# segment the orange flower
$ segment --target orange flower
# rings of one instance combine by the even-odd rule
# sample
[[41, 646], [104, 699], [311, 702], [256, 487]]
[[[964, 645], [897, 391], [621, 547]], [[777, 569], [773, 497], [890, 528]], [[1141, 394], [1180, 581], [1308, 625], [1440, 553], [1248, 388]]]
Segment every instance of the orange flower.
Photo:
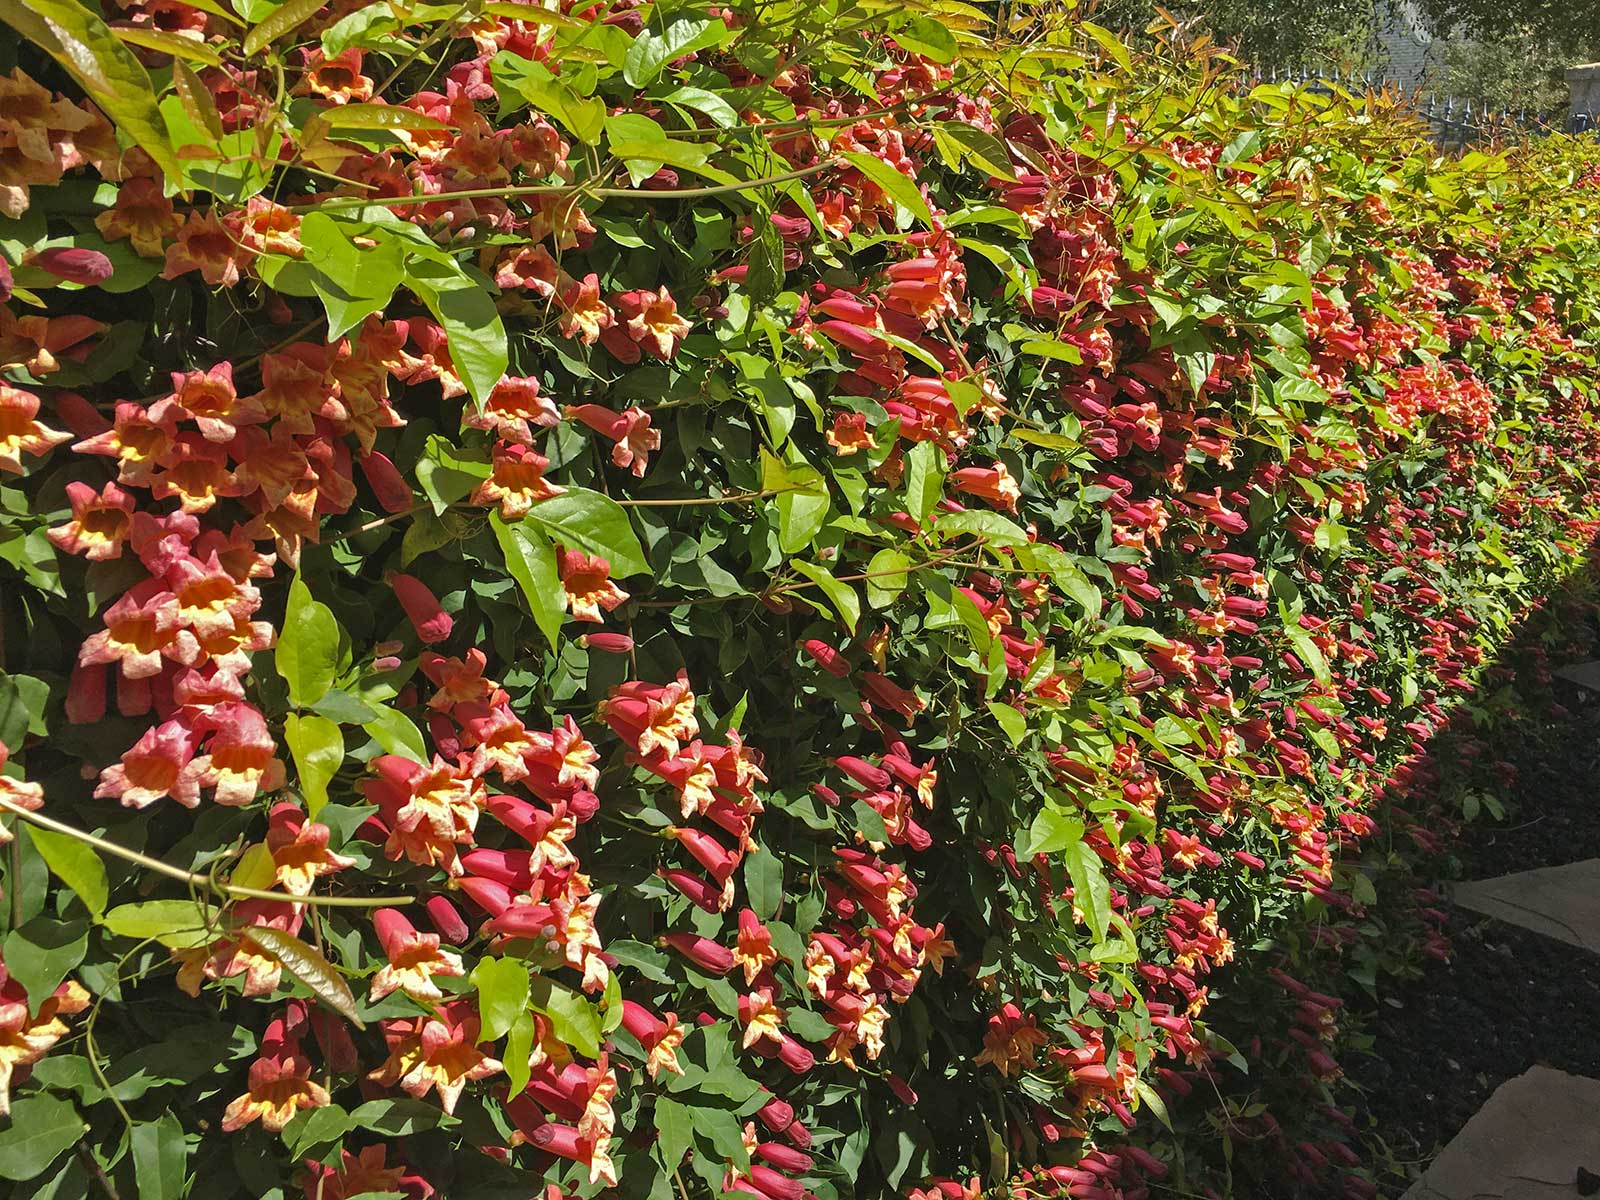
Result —
[[772, 988], [761, 988], [739, 998], [738, 1005], [738, 1018], [744, 1029], [742, 1044], [747, 1049], [764, 1038], [779, 1042], [784, 1040], [782, 1025], [784, 1013], [774, 1002]]
[[112, 429], [74, 443], [73, 450], [78, 453], [110, 456], [119, 460], [119, 482], [132, 485], [147, 485], [158, 466], [172, 449], [176, 435], [176, 426], [171, 422], [158, 422], [151, 419], [147, 411], [138, 403], [123, 401], [116, 404]]
[[9, 77], [0, 76], [0, 214], [12, 219], [20, 218], [29, 206], [29, 185], [55, 183], [78, 159], [72, 135], [92, 125], [94, 117], [68, 100], [60, 99], [15, 67]]
[[38, 397], [31, 392], [0, 382], [0, 472], [16, 474], [24, 473], [20, 455], [24, 453], [41, 457], [54, 447], [70, 439], [71, 435], [47, 427], [36, 420], [40, 402]]
[[[33, 783], [7, 775], [0, 771], [0, 799], [13, 807], [29, 811], [36, 811], [43, 805], [42, 785]], [[10, 825], [0, 825], [0, 845], [8, 843], [14, 838]], [[4, 768], [10, 752], [4, 743], [0, 743], [0, 768]], [[3, 1089], [0, 1089], [0, 1101], [3, 1101]], [[0, 1116], [5, 1112], [0, 1106]], [[0, 973], [4, 968], [0, 962]], [[4, 1032], [0, 1032], [1, 1040]]]
[[398, 1082], [404, 1091], [418, 1100], [435, 1090], [445, 1111], [452, 1114], [467, 1083], [502, 1072], [503, 1063], [486, 1055], [478, 1045], [481, 1024], [470, 1005], [459, 1001], [442, 1006], [436, 1016], [384, 1021], [383, 1032], [390, 1051], [386, 1062], [367, 1077], [388, 1086]]
[[497, 432], [497, 436], [507, 441], [529, 445], [533, 444], [533, 427], [552, 427], [560, 423], [560, 411], [549, 398], [541, 395], [537, 379], [530, 377], [505, 376], [494, 386], [481, 411], [469, 411], [462, 423], [466, 427]]
[[826, 440], [838, 456], [850, 456], [862, 450], [877, 449], [877, 443], [868, 427], [865, 413], [841, 412], [835, 415], [832, 426], [826, 434]]
[[64, 982], [39, 1004], [37, 1014], [32, 1016], [29, 999], [22, 985], [11, 977], [0, 962], [0, 1117], [10, 1114], [10, 1090], [18, 1075], [39, 1061], [70, 1029], [60, 1017], [79, 1013], [89, 1006], [90, 995], [77, 981]]
[[502, 518], [508, 521], [522, 519], [535, 504], [564, 493], [565, 489], [546, 480], [542, 474], [549, 466], [548, 460], [530, 447], [514, 443], [500, 443], [495, 448], [491, 475], [478, 486], [471, 499], [472, 504], [486, 505], [498, 502]]
[[373, 913], [374, 925], [388, 962], [372, 976], [369, 995], [370, 1002], [375, 1003], [397, 990], [424, 1004], [441, 1000], [443, 994], [432, 976], [460, 977], [465, 973], [460, 955], [441, 949], [440, 935], [419, 933], [399, 910], [384, 908]]
[[364, 781], [362, 787], [369, 800], [379, 805], [380, 814], [392, 830], [384, 848], [388, 857], [441, 868], [454, 876], [463, 872], [456, 855], [458, 844], [471, 844], [485, 793], [484, 783], [463, 768], [454, 767], [436, 755], [429, 767], [395, 755], [383, 755], [372, 763], [379, 777]]
[[613, 463], [620, 468], [630, 469], [636, 477], [643, 478], [648, 464], [648, 454], [661, 446], [661, 432], [651, 428], [650, 414], [635, 407], [619, 413], [596, 404], [586, 404], [567, 408], [566, 415], [576, 419], [615, 442], [611, 455]]
[[265, 504], [272, 507], [282, 504], [307, 477], [310, 467], [305, 447], [282, 420], [274, 424], [270, 435], [259, 426], [248, 426], [228, 448], [237, 462], [234, 477], [244, 496], [257, 491]]
[[658, 357], [669, 360], [675, 356], [679, 344], [691, 329], [690, 323], [679, 314], [676, 302], [664, 285], [658, 292], [644, 291], [625, 294], [617, 300], [626, 317], [626, 329], [630, 339]]
[[165, 658], [186, 665], [193, 665], [200, 659], [200, 648], [193, 633], [182, 624], [177, 599], [156, 580], [146, 579], [130, 588], [104, 615], [105, 628], [90, 636], [80, 649], [79, 662], [84, 666], [119, 662], [123, 676], [129, 679], [148, 678], [160, 673]]
[[991, 1064], [1004, 1077], [1034, 1065], [1037, 1050], [1048, 1042], [1047, 1036], [1036, 1026], [1033, 1015], [1024, 1016], [1016, 1004], [1007, 1002], [999, 1013], [991, 1016], [983, 1039], [985, 1049], [974, 1059], [975, 1065]]
[[548, 298], [556, 294], [560, 270], [555, 260], [543, 246], [523, 244], [514, 248], [506, 248], [495, 267], [494, 278], [496, 285], [503, 290], [522, 289], [531, 291], [541, 297]]
[[[213, 801], [224, 806], [240, 806], [254, 802], [260, 793], [274, 791], [284, 786], [285, 768], [275, 754], [276, 746], [259, 711], [245, 703], [215, 705], [201, 723], [215, 729], [205, 753], [195, 758], [186, 770], [198, 788], [214, 789]], [[308, 826], [307, 830], [321, 830], [321, 849], [312, 844], [315, 834], [306, 832], [307, 843], [273, 848], [278, 867], [277, 877], [292, 894], [307, 894], [313, 877], [354, 863], [326, 853], [327, 831], [324, 826]]]
[[425, 1200], [434, 1194], [433, 1189], [419, 1176], [407, 1175], [408, 1167], [402, 1164], [388, 1166], [386, 1162], [388, 1147], [381, 1144], [364, 1147], [357, 1155], [341, 1149], [341, 1164], [338, 1169], [318, 1163], [308, 1164], [311, 1176], [305, 1183], [305, 1193], [310, 1200], [349, 1200], [374, 1193], [402, 1194], [413, 1200]]
[[276, 989], [281, 979], [283, 967], [281, 961], [249, 937], [249, 927], [256, 926], [272, 928], [291, 934], [297, 933], [302, 923], [301, 906], [293, 903], [254, 899], [241, 901], [234, 907], [234, 914], [242, 924], [236, 936], [222, 939], [208, 948], [174, 953], [182, 965], [177, 982], [191, 995], [198, 995], [201, 978], [219, 980], [244, 975], [243, 995], [247, 998], [269, 994]]
[[615, 321], [615, 315], [610, 307], [601, 300], [597, 273], [590, 273], [581, 281], [567, 279], [556, 292], [556, 300], [563, 311], [558, 325], [563, 336], [578, 339], [584, 346], [593, 346], [604, 331], [611, 328]]
[[171, 200], [163, 195], [161, 184], [156, 180], [141, 176], [126, 180], [120, 186], [114, 207], [96, 217], [95, 225], [106, 240], [115, 241], [127, 238], [138, 255], [145, 257], [164, 257], [166, 242], [176, 236], [184, 220], [176, 214]]
[[562, 946], [568, 964], [581, 970], [583, 974], [582, 986], [588, 991], [598, 991], [606, 985], [610, 970], [601, 954], [602, 947], [595, 923], [597, 908], [602, 898], [596, 893], [578, 900], [556, 899], [552, 906], [558, 925], [553, 940]]
[[613, 611], [628, 599], [628, 594], [622, 591], [610, 578], [610, 564], [606, 559], [576, 551], [563, 550], [558, 558], [558, 568], [567, 607], [574, 619], [596, 623], [604, 621], [600, 610]]
[[218, 499], [242, 494], [244, 489], [227, 465], [228, 456], [225, 448], [197, 433], [183, 432], [177, 434], [159, 464], [161, 469], [148, 481], [152, 494], [158, 500], [177, 498], [185, 513], [202, 513], [212, 508]]
[[162, 277], [170, 280], [197, 269], [209, 286], [233, 287], [239, 282], [242, 270], [255, 258], [254, 253], [240, 243], [242, 222], [237, 214], [231, 213], [220, 219], [212, 209], [204, 213], [191, 211], [173, 243], [166, 247], [166, 262]]
[[498, 685], [481, 674], [488, 662], [483, 650], [471, 648], [464, 659], [443, 656], [433, 651], [423, 651], [419, 661], [420, 670], [438, 689], [429, 701], [429, 707], [438, 710], [448, 710], [456, 705], [476, 701], [487, 701]]
[[735, 962], [743, 969], [748, 987], [769, 966], [778, 961], [779, 957], [771, 942], [771, 934], [752, 910], [745, 908], [740, 912], [736, 945], [733, 953]]
[[1003, 463], [996, 462], [992, 468], [965, 468], [951, 472], [947, 478], [951, 487], [960, 492], [977, 496], [1010, 511], [1015, 511], [1021, 494], [1016, 483]]
[[291, 1045], [274, 1054], [262, 1056], [253, 1062], [248, 1072], [248, 1090], [230, 1102], [225, 1111], [221, 1126], [224, 1132], [233, 1132], [259, 1119], [266, 1130], [273, 1133], [280, 1132], [299, 1110], [319, 1107], [329, 1103], [329, 1094], [322, 1086], [310, 1079], [312, 1062]]
[[314, 49], [308, 53], [305, 72], [295, 90], [296, 94], [312, 94], [324, 97], [336, 105], [368, 101], [373, 97], [374, 82], [362, 73], [363, 51], [351, 47], [333, 59], [326, 59], [320, 50]]
[[[330, 852], [328, 846], [330, 831], [326, 825], [304, 819], [304, 813], [290, 801], [274, 806], [269, 816], [269, 828], [266, 843], [275, 863], [275, 881], [291, 894], [299, 896], [309, 894], [316, 879], [355, 865], [355, 859]], [[260, 732], [266, 733], [264, 723]]]
[[172, 393], [151, 406], [148, 417], [155, 422], [192, 419], [208, 441], [222, 443], [230, 442], [238, 435], [241, 426], [259, 424], [267, 419], [268, 414], [254, 397], [239, 397], [234, 389], [231, 362], [222, 361], [207, 371], [175, 372], [171, 374]]
[[[61, 332], [71, 326], [80, 326], [88, 318], [74, 317], [49, 318], [40, 316], [17, 317], [8, 306], [0, 305], [0, 370], [22, 367], [36, 378], [58, 370], [60, 365], [54, 352], [74, 344], [72, 340], [64, 340]], [[85, 337], [103, 327], [97, 322], [90, 322], [94, 327], [81, 335]]]
[[128, 537], [134, 505], [134, 498], [115, 483], [107, 483], [99, 493], [87, 483], [74, 481], [67, 485], [66, 492], [73, 518], [65, 524], [47, 531], [51, 542], [65, 553], [82, 554], [92, 562], [120, 557], [123, 543]]
[[299, 239], [300, 218], [294, 211], [259, 194], [247, 202], [241, 232], [241, 240], [246, 248], [255, 253], [262, 254], [268, 253], [297, 258], [303, 254], [303, 248]]
[[116, 798], [126, 807], [141, 809], [169, 795], [184, 807], [193, 808], [199, 804], [199, 786], [189, 769], [198, 739], [195, 732], [176, 720], [169, 720], [147, 731], [116, 763], [103, 769], [94, 794], [95, 798]]
[[309, 435], [316, 431], [314, 417], [323, 416], [331, 420], [343, 420], [347, 413], [340, 401], [340, 386], [331, 374], [328, 348], [298, 342], [283, 352], [264, 354], [260, 365], [263, 388], [251, 398], [294, 433]]

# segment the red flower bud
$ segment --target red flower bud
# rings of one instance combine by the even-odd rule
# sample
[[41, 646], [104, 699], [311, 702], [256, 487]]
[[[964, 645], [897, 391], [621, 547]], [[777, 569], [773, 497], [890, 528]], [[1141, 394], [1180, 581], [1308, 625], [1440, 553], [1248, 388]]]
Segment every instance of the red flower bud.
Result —
[[400, 513], [408, 511], [413, 507], [413, 493], [410, 485], [388, 457], [376, 451], [372, 451], [357, 460], [381, 507], [388, 513]]
[[593, 648], [607, 653], [624, 654], [631, 653], [634, 648], [634, 641], [631, 636], [622, 633], [600, 632], [580, 636], [578, 640], [580, 645], [586, 648]]
[[735, 964], [732, 952], [722, 945], [697, 935], [685, 933], [666, 934], [662, 940], [701, 969], [711, 974], [722, 975], [731, 970]]
[[442, 608], [437, 599], [428, 587], [414, 576], [395, 572], [389, 578], [389, 583], [413, 627], [423, 642], [430, 644], [438, 643], [449, 637], [453, 627], [453, 620]]
[[111, 277], [114, 272], [111, 261], [104, 253], [94, 250], [72, 247], [57, 247], [30, 254], [24, 260], [24, 265], [43, 271], [64, 281], [89, 286], [96, 285]]
[[425, 910], [432, 925], [443, 941], [458, 945], [465, 943], [470, 936], [470, 930], [459, 910], [448, 898], [442, 895], [434, 895], [426, 901]]

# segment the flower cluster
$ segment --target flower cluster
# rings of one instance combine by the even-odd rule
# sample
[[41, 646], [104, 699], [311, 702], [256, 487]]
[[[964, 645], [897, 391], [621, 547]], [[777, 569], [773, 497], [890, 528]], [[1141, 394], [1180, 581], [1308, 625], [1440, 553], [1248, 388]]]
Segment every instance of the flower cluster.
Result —
[[[1397, 813], [1446, 805], [1455, 774], [1504, 783], [1505, 767], [1436, 750], [1464, 700], [1507, 681], [1494, 644], [1600, 535], [1596, 197], [1584, 148], [1519, 148], [1486, 175], [1441, 160], [1384, 98], [1324, 104], [1269, 87], [1219, 101], [1198, 65], [1115, 59], [1102, 29], [1078, 39], [1107, 69], [1034, 71], [1062, 38], [914, 14], [567, 3], [539, 9], [121, 1], [83, 16], [82, 54], [25, 44], [0, 102], [0, 802], [8, 928], [0, 994], [0, 1132], [71, 1127], [77, 1162], [117, 1193], [149, 1190], [151, 1169], [190, 1194], [601, 1194], [972, 1200], [998, 1163], [1013, 1195], [1142, 1200], [1165, 1175], [1199, 1195], [1253, 1150], [1307, 1194], [1370, 1195], [1338, 1089], [1348, 1022], [1335, 982], [1379, 926], [1380, 827], [1435, 847], [1452, 826]], [[1413, 954], [1447, 954], [1438, 905], [1417, 895]], [[1248, 1058], [1271, 1068], [1245, 1104], [1232, 1071]], [[975, 46], [1017, 69], [966, 71]]]

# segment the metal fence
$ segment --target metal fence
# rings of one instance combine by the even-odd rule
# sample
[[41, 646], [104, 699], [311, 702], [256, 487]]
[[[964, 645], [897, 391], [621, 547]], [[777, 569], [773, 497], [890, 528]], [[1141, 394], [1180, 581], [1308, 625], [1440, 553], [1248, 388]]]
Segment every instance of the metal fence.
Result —
[[1442, 145], [1463, 148], [1512, 136], [1541, 136], [1554, 133], [1579, 134], [1600, 134], [1600, 114], [1568, 110], [1551, 113], [1503, 106], [1497, 109], [1484, 102], [1454, 97], [1440, 97], [1428, 89], [1405, 90], [1375, 71], [1362, 75], [1350, 72], [1313, 73], [1300, 68], [1282, 69], [1248, 72], [1243, 81], [1247, 87], [1260, 83], [1286, 84], [1331, 94], [1334, 85], [1357, 94], [1390, 86], [1412, 101], [1419, 117], [1428, 124], [1434, 139]]

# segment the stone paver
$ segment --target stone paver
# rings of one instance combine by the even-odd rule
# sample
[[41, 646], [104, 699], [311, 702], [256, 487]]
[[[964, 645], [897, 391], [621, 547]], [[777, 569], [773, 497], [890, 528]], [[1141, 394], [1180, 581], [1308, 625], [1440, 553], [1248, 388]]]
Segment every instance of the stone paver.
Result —
[[1543, 868], [1461, 885], [1454, 890], [1452, 899], [1459, 905], [1573, 944], [1594, 953], [1600, 953], [1600, 859], [1591, 859], [1559, 867]]
[[1538, 1065], [1500, 1086], [1430, 1167], [1424, 1177], [1405, 1194], [1404, 1200], [1568, 1200], [1582, 1194], [1576, 1185], [1580, 1172], [1600, 1169], [1600, 1080], [1568, 1074]]
[[1554, 672], [1554, 676], [1590, 690], [1600, 691], [1600, 661], [1591, 661], [1562, 668]]

